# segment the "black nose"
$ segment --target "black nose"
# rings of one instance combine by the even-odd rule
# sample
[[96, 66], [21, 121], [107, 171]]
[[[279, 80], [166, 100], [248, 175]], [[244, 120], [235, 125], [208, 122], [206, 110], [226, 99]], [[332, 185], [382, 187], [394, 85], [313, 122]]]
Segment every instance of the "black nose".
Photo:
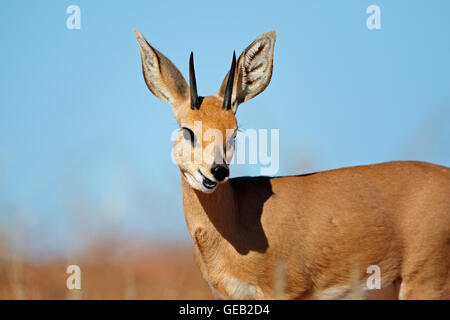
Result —
[[229, 176], [229, 170], [227, 166], [223, 165], [217, 165], [211, 169], [211, 172], [216, 179], [220, 182], [224, 180], [225, 178]]

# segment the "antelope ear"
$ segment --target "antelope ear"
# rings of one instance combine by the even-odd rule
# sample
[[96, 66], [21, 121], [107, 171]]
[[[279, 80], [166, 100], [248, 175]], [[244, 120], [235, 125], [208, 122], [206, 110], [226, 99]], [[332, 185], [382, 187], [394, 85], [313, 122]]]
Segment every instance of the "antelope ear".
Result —
[[140, 50], [144, 78], [148, 88], [152, 93], [160, 99], [172, 105], [172, 106], [179, 105], [186, 101], [190, 97], [189, 92], [189, 87], [181, 73], [173, 63], [161, 53], [152, 47], [149, 44], [138, 30], [134, 30]]
[[[276, 39], [276, 35], [275, 31], [270, 31], [263, 34], [245, 49], [240, 56], [236, 65], [236, 71], [233, 88], [233, 92], [231, 102], [233, 112], [235, 112], [239, 104], [252, 98], [264, 91], [270, 82], [273, 68], [273, 57], [274, 47]], [[220, 87], [217, 96], [224, 98], [226, 86], [229, 74], [227, 74]]]

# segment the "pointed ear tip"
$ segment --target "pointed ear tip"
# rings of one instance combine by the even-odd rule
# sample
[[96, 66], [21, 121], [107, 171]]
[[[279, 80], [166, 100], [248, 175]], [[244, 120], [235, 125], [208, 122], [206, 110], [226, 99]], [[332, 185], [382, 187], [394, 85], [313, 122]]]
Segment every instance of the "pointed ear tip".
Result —
[[136, 37], [137, 38], [142, 37], [142, 34], [136, 29], [133, 30], [133, 31]]
[[271, 30], [266, 32], [262, 35], [264, 36], [268, 36], [274, 40], [276, 40], [276, 32], [275, 30]]

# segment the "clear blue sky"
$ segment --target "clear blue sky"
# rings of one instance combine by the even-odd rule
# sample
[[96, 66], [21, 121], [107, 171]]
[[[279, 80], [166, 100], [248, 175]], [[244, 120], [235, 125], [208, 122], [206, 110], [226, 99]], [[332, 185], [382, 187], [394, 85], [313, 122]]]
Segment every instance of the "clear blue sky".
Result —
[[[139, 29], [151, 44], [169, 57], [186, 77], [190, 50], [195, 52], [198, 88], [201, 95], [215, 94], [228, 68], [233, 50], [239, 53], [263, 32], [274, 29], [277, 33], [272, 81], [264, 93], [239, 107], [238, 120], [243, 128], [280, 128], [280, 175], [386, 161], [412, 159], [450, 165], [450, 43], [450, 1], [351, 0], [347, 1], [130, 1], [124, 2], [73, 0], [69, 1], [9, 1], [2, 4], [0, 14], [0, 91], [0, 226], [11, 242], [41, 252], [62, 252], [81, 237], [88, 244], [88, 234], [116, 233], [154, 239], [189, 241], [182, 212], [179, 170], [170, 160], [170, 134], [176, 126], [170, 107], [153, 96], [147, 89], [142, 77], [138, 47], [133, 32], [134, 27]], [[66, 29], [67, 8], [71, 3], [81, 7], [81, 30]], [[381, 7], [381, 30], [368, 30], [366, 8], [373, 3]], [[258, 165], [236, 165], [231, 170], [233, 176], [259, 174]]]

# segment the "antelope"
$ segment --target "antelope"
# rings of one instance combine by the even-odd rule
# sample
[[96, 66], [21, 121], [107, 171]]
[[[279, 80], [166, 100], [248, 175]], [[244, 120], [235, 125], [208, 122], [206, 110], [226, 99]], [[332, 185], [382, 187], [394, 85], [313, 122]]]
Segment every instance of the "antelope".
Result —
[[[279, 266], [283, 265], [283, 299], [350, 299], [356, 287], [363, 299], [448, 299], [450, 294], [450, 168], [423, 162], [401, 161], [343, 168], [303, 175], [276, 177], [242, 177], [229, 179], [229, 164], [234, 152], [234, 138], [237, 127], [236, 112], [239, 105], [263, 92], [271, 80], [276, 32], [271, 31], [264, 33], [248, 46], [237, 59], [234, 53], [231, 67], [215, 96], [198, 96], [192, 51], [189, 66], [189, 85], [172, 62], [148, 43], [139, 31], [135, 30], [141, 57], [143, 74], [147, 87], [155, 96], [171, 105], [174, 116], [179, 126], [179, 135], [174, 144], [174, 158], [180, 170], [184, 213], [188, 230], [193, 242], [195, 261], [216, 299], [274, 299], [278, 297], [276, 286]], [[368, 266], [378, 266], [381, 284], [379, 289], [369, 289], [366, 284]], [[222, 139], [204, 138], [205, 130], [220, 131]], [[200, 148], [209, 155], [198, 161], [192, 160], [192, 155]], [[191, 157], [180, 157], [180, 149], [187, 150]], [[201, 129], [194, 125], [197, 120], [201, 122]]]

